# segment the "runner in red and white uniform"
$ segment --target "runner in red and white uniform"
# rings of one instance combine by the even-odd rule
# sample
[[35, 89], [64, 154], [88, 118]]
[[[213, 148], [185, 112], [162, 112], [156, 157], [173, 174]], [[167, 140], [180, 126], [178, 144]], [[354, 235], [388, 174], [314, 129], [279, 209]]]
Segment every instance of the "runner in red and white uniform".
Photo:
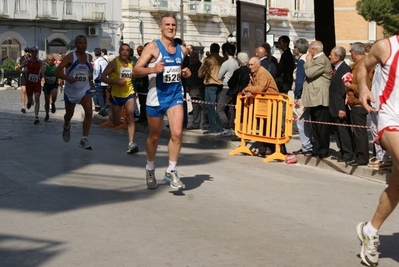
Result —
[[388, 38], [380, 40], [373, 45], [369, 53], [358, 67], [357, 78], [359, 89], [359, 100], [368, 112], [376, 112], [376, 109], [370, 106], [370, 101], [375, 102], [373, 94], [369, 89], [366, 82], [368, 73], [375, 65], [381, 64], [381, 71], [382, 89], [378, 96], [379, 105], [378, 110], [378, 135], [377, 140], [388, 151], [392, 158], [393, 166], [388, 185], [380, 197], [378, 206], [371, 221], [359, 223], [356, 229], [359, 240], [360, 239], [362, 246], [360, 254], [363, 262], [369, 266], [376, 266], [378, 263], [378, 252], [379, 238], [378, 231], [384, 222], [398, 204], [399, 198], [399, 145], [399, 104], [399, 40], [397, 35]]

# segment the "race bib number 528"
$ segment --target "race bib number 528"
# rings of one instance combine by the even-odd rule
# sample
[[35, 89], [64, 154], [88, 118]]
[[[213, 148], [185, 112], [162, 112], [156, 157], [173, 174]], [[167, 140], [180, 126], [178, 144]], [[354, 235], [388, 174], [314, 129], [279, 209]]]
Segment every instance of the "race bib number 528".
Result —
[[168, 67], [164, 67], [163, 78], [163, 82], [166, 83], [177, 83], [181, 81], [181, 68], [180, 66], [176, 67], [172, 67], [166, 66]]

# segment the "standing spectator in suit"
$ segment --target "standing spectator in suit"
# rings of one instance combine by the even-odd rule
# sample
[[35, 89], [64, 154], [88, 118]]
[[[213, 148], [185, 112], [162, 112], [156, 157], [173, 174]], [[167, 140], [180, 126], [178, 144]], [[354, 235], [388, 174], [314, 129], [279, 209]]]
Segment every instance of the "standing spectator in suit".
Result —
[[[351, 68], [345, 63], [346, 50], [342, 46], [337, 46], [332, 49], [329, 56], [331, 64], [334, 66], [332, 79], [329, 91], [329, 109], [331, 117], [331, 122], [336, 123], [345, 124], [350, 123], [350, 111], [346, 103], [346, 88], [342, 80], [342, 76], [347, 73], [351, 72]], [[350, 161], [354, 158], [354, 154], [352, 134], [350, 127], [340, 126], [335, 126], [334, 130], [336, 137], [336, 142], [339, 149], [339, 156], [331, 158], [336, 160], [339, 162], [346, 162]]]
[[[186, 98], [187, 100], [187, 87], [186, 82], [187, 84], [187, 79], [185, 78], [181, 78], [181, 80], [184, 92], [183, 97], [184, 100], [183, 105], [183, 116], [184, 114], [183, 121], [183, 129], [185, 129], [187, 128], [188, 120], [188, 108]], [[187, 50], [187, 53], [183, 60], [182, 67], [183, 68], [188, 68], [190, 64], [189, 57], [190, 50]], [[185, 46], [185, 43], [183, 43], [183, 40], [179, 38], [174, 38], [174, 41], [178, 44], [184, 46]], [[169, 129], [169, 124], [167, 126]]]
[[[367, 117], [368, 113], [366, 109], [362, 106], [359, 100], [359, 90], [357, 82], [357, 66], [361, 63], [364, 58], [365, 54], [365, 48], [364, 43], [356, 42], [351, 45], [350, 53], [354, 62], [351, 66], [352, 71], [353, 75], [353, 82], [351, 83], [346, 82], [345, 85], [348, 89], [348, 104], [351, 110], [351, 120], [354, 125], [366, 126], [367, 122]], [[353, 131], [355, 143], [355, 148], [356, 158], [352, 161], [348, 162], [348, 165], [352, 166], [367, 165], [369, 161], [369, 142], [367, 130], [366, 128], [353, 127]], [[371, 88], [372, 81], [374, 72], [373, 68], [368, 74], [368, 79], [367, 84], [368, 88]]]
[[[21, 73], [20, 78], [21, 94], [21, 111], [22, 113], [26, 113], [26, 105], [25, 107], [26, 99], [26, 78], [24, 73]], [[25, 60], [28, 60], [31, 55], [31, 51], [29, 47], [26, 47], [24, 50], [24, 55], [17, 59], [17, 64], [15, 68], [17, 70], [22, 64]]]
[[[305, 74], [304, 65], [306, 61], [306, 54], [308, 50], [309, 44], [306, 39], [301, 38], [296, 41], [295, 52], [298, 57], [297, 67], [294, 71], [294, 80], [295, 84], [294, 95], [294, 111], [298, 118], [299, 119], [310, 120], [310, 113], [309, 108], [304, 108], [301, 98], [302, 97], [303, 85], [306, 77]], [[297, 121], [297, 126], [301, 143], [301, 147], [299, 150], [292, 152], [295, 154], [303, 154], [307, 156], [311, 156], [312, 154], [313, 143], [312, 142], [312, 128], [310, 123], [301, 121]]]
[[290, 42], [290, 38], [287, 36], [281, 36], [278, 40], [278, 47], [282, 52], [280, 60], [277, 65], [276, 82], [279, 88], [279, 92], [286, 94], [291, 90], [293, 82], [293, 72], [295, 68], [295, 61], [293, 56], [289, 47]]
[[[134, 116], [136, 121], [139, 120], [140, 116], [140, 113], [139, 108], [137, 102], [137, 93], [136, 96], [134, 110]], [[129, 50], [130, 56], [130, 60], [133, 66], [134, 67], [137, 61], [138, 60], [136, 56], [134, 56], [134, 52], [133, 48], [130, 48], [130, 52]], [[133, 89], [137, 90], [137, 86], [136, 79], [134, 78], [132, 78]]]
[[[229, 88], [236, 88], [237, 84], [239, 86], [238, 90], [236, 94], [232, 96], [232, 104], [236, 104], [237, 97], [238, 93], [248, 86], [249, 81], [250, 69], [248, 68], [248, 64], [249, 58], [247, 53], [243, 52], [239, 52], [237, 55], [237, 62], [239, 66], [239, 68], [234, 71], [232, 77], [229, 79], [228, 84]], [[233, 113], [232, 115], [234, 119], [235, 117], [235, 109], [233, 109]]]
[[[332, 70], [330, 61], [323, 52], [323, 44], [319, 41], [314, 41], [309, 44], [308, 54], [306, 57], [306, 62], [304, 66], [306, 78], [303, 86], [302, 99], [304, 107], [309, 108], [311, 120], [313, 121], [326, 122], [330, 122], [329, 108], [328, 110], [329, 100], [329, 91], [332, 75]], [[329, 156], [329, 147], [330, 143], [329, 130], [329, 125], [313, 123], [312, 125], [313, 147], [312, 152], [315, 157], [321, 159]]]
[[[139, 111], [140, 115], [139, 119], [136, 123], [147, 125], [146, 102], [148, 90], [148, 76], [143, 76], [145, 77], [135, 78], [135, 80], [137, 87], [138, 98], [140, 106]], [[140, 57], [144, 48], [145, 44], [144, 46], [140, 45], [136, 48], [136, 53], [137, 51], [138, 59]]]
[[232, 103], [232, 97], [227, 95], [228, 88], [228, 82], [233, 74], [235, 70], [239, 68], [237, 61], [234, 56], [235, 54], [236, 48], [233, 44], [227, 43], [225, 45], [225, 56], [227, 59], [221, 66], [218, 76], [218, 80], [222, 80], [223, 84], [223, 89], [221, 93], [218, 101], [218, 105], [216, 108], [217, 114], [221, 122], [223, 128], [223, 132], [219, 133], [217, 137], [234, 136], [234, 116], [233, 118], [234, 110], [234, 106], [226, 106]]
[[[59, 79], [58, 80], [59, 89], [58, 93], [61, 94], [63, 93], [64, 81], [65, 80]], [[55, 65], [57, 66], [62, 62], [63, 58], [64, 57], [62, 53], [58, 53], [57, 58], [56, 62], [55, 60]]]
[[259, 46], [255, 51], [255, 56], [260, 59], [261, 65], [262, 66], [271, 73], [271, 74], [274, 78], [276, 75], [276, 67], [273, 63], [268, 60], [266, 55], [266, 51], [263, 46]]
[[113, 61], [111, 60], [113, 59], [109, 59], [107, 49], [103, 48], [102, 50], [101, 48], [101, 55], [105, 60], [106, 58], [107, 62]]
[[[204, 78], [205, 90], [205, 101], [210, 102], [217, 103], [221, 92], [223, 87], [222, 81], [218, 79], [218, 75], [222, 64], [225, 60], [219, 55], [220, 47], [218, 43], [212, 43], [210, 47], [210, 55], [205, 59], [198, 72], [198, 75], [200, 78]], [[216, 113], [216, 107], [213, 105], [207, 104], [206, 107], [209, 124], [209, 130], [205, 131], [204, 134], [213, 133], [217, 133], [222, 132], [223, 129], [219, 118]]]
[[108, 64], [107, 60], [101, 56], [101, 49], [99, 48], [95, 48], [94, 51], [95, 57], [93, 72], [93, 80], [95, 88], [95, 92], [92, 95], [93, 100], [95, 107], [95, 111], [99, 111], [104, 108], [106, 101], [105, 96], [105, 92], [107, 88], [108, 85], [100, 80], [100, 78], [103, 72]]
[[261, 46], [264, 47], [266, 51], [266, 56], [269, 61], [269, 62], [273, 63], [277, 68], [278, 62], [278, 60], [272, 55], [271, 48], [270, 44], [266, 42], [266, 43], [261, 44], [263, 45]]
[[[245, 88], [248, 86], [251, 72], [248, 66], [249, 58], [247, 53], [243, 52], [239, 52], [237, 55], [237, 62], [239, 66], [239, 68], [234, 71], [232, 77], [229, 79], [228, 84], [229, 88], [232, 88], [236, 86], [236, 85], [240, 85], [241, 90], [238, 92], [240, 92]], [[235, 104], [236, 99], [237, 95], [233, 96], [234, 101], [233, 104]]]
[[[187, 80], [187, 88], [191, 99], [193, 100], [204, 101], [204, 89], [203, 78], [198, 78], [198, 71], [201, 66], [201, 62], [199, 60], [199, 55], [195, 52], [191, 52], [189, 59], [190, 59], [190, 63], [189, 68], [192, 74]], [[205, 114], [204, 111], [204, 104], [200, 103], [192, 102], [193, 111], [192, 112], [193, 117], [192, 124], [188, 129], [191, 130], [200, 129], [201, 122], [204, 123], [203, 119]]]

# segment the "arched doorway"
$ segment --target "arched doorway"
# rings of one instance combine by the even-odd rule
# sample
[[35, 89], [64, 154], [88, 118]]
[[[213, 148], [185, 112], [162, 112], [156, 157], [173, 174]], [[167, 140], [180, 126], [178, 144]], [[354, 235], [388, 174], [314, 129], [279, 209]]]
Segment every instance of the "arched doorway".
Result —
[[1, 44], [1, 49], [0, 54], [1, 58], [5, 57], [6, 55], [11, 59], [17, 60], [20, 56], [21, 50], [21, 45], [16, 39], [12, 38], [6, 38]]
[[59, 54], [60, 53], [65, 55], [67, 51], [67, 44], [61, 39], [55, 39], [50, 42], [49, 43], [48, 49], [49, 53], [55, 54]]

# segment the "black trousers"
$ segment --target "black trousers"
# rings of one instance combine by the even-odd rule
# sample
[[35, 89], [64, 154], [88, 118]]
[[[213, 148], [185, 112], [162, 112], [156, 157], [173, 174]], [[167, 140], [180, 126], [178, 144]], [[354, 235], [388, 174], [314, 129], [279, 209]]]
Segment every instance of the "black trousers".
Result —
[[[312, 123], [313, 148], [312, 152], [315, 156], [319, 156], [323, 158], [328, 156], [329, 154], [330, 140], [330, 136], [329, 125], [325, 124]], [[314, 121], [326, 122], [330, 122], [330, 115], [328, 107], [322, 106], [318, 106], [309, 108], [311, 120]]]
[[[369, 161], [369, 142], [367, 130], [366, 128], [360, 128], [354, 127], [353, 130], [355, 145], [356, 161], [361, 164], [367, 164]], [[368, 112], [361, 106], [352, 106], [351, 109], [351, 117], [353, 125], [357, 125], [366, 126], [367, 122], [367, 118]]]
[[[339, 149], [340, 155], [343, 158], [347, 160], [352, 160], [355, 156], [353, 144], [352, 130], [351, 127], [341, 126], [334, 126], [334, 131], [336, 138], [336, 142]], [[347, 122], [347, 118], [341, 119], [338, 117], [332, 117], [332, 122], [335, 123], [344, 124], [348, 124]], [[347, 116], [350, 116], [350, 113], [347, 112]]]
[[137, 84], [138, 100], [139, 100], [140, 108], [140, 116], [138, 121], [141, 123], [147, 122], [146, 106], [146, 102], [148, 90], [148, 86], [147, 84], [141, 85], [142, 84]]

